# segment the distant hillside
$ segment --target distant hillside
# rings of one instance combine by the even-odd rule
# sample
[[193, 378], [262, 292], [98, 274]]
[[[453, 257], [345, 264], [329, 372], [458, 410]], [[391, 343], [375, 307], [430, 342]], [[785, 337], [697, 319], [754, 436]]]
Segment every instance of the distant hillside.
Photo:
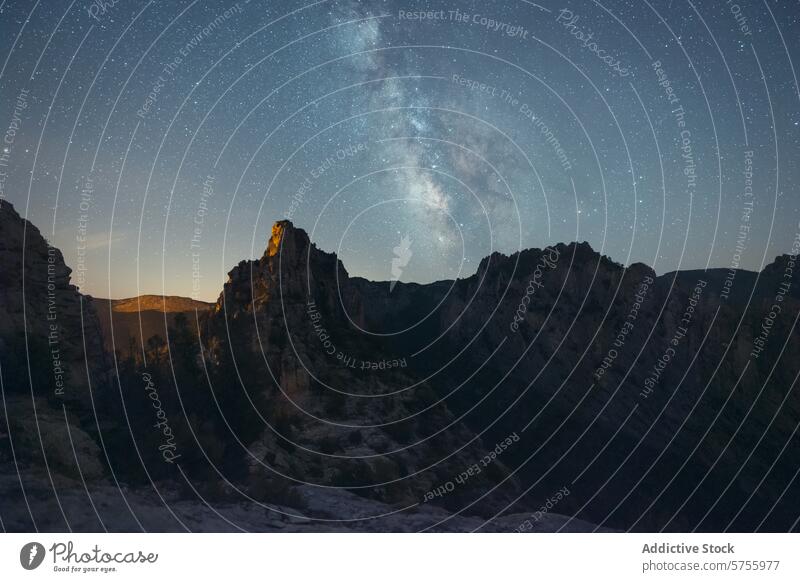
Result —
[[[766, 301], [772, 302], [777, 288], [785, 278], [790, 259], [789, 255], [780, 255], [771, 263], [767, 264], [761, 272], [757, 272], [739, 269], [719, 268], [714, 268], [706, 270], [689, 270], [668, 272], [658, 278], [660, 287], [667, 291], [673, 285], [683, 286], [691, 284], [701, 278], [707, 281], [710, 288], [721, 290], [729, 286], [729, 295], [726, 302], [741, 309], [759, 306], [761, 302]], [[800, 299], [800, 289], [796, 284], [787, 290], [788, 295], [796, 299]]]
[[197, 310], [203, 311], [211, 308], [214, 304], [199, 301], [184, 297], [176, 296], [142, 295], [141, 296], [123, 299], [110, 300], [100, 299], [96, 299], [96, 301], [110, 302], [115, 313], [130, 313], [151, 310], [170, 313], [187, 312]]
[[104, 343], [107, 350], [125, 353], [129, 350], [132, 338], [137, 346], [156, 334], [166, 338], [166, 327], [174, 324], [175, 316], [179, 313], [186, 314], [192, 327], [196, 312], [205, 312], [212, 308], [213, 304], [177, 296], [144, 295], [137, 297], [122, 299], [94, 299], [103, 334]]

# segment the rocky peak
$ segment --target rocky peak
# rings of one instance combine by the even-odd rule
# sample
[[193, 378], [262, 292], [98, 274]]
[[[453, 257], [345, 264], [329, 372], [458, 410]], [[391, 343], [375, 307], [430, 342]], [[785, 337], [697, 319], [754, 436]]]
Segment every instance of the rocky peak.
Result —
[[216, 304], [215, 312], [220, 312], [223, 308], [234, 318], [237, 312], [276, 308], [280, 310], [280, 301], [276, 302], [272, 300], [279, 296], [286, 303], [305, 303], [308, 296], [317, 294], [316, 282], [321, 281], [323, 285], [336, 280], [337, 268], [340, 280], [347, 282], [348, 278], [347, 272], [334, 253], [327, 253], [317, 248], [303, 229], [296, 228], [290, 220], [282, 220], [274, 223], [269, 236], [266, 248], [260, 259], [242, 261], [229, 272], [229, 278]]
[[265, 257], [273, 257], [279, 254], [283, 254], [283, 258], [296, 258], [298, 254], [307, 251], [310, 241], [307, 234], [304, 230], [296, 228], [290, 220], [282, 220], [275, 223], [272, 228], [265, 253]]

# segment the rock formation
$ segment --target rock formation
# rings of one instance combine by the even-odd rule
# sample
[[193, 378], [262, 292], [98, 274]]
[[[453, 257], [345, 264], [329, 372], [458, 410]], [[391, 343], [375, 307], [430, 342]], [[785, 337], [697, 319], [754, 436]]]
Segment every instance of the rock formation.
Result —
[[108, 391], [112, 365], [103, 347], [101, 330], [91, 298], [80, 294], [70, 282], [70, 270], [64, 263], [61, 251], [48, 244], [38, 229], [19, 215], [9, 203], [0, 200], [0, 311], [0, 369], [2, 373], [2, 421], [0, 428], [0, 461], [13, 461], [22, 472], [16, 479], [16, 492], [6, 492], [8, 503], [21, 502], [21, 489], [33, 481], [57, 474], [75, 481], [100, 479], [105, 473], [103, 457], [96, 438], [97, 422], [94, 411], [95, 399]]
[[[760, 273], [724, 269], [657, 274], [644, 264], [619, 265], [582, 242], [486, 257], [471, 277], [425, 285], [368, 281], [350, 275], [336, 255], [321, 250], [287, 220], [275, 223], [262, 256], [234, 266], [214, 307], [163, 320], [168, 302], [160, 303], [163, 331], [157, 339], [143, 337], [143, 359], [117, 354], [117, 376], [110, 378], [92, 301], [69, 284], [69, 270], [36, 229], [3, 203], [0, 218], [0, 302], [8, 315], [0, 324], [7, 432], [0, 440], [17, 443], [18, 459], [0, 446], [3, 468], [18, 462], [42, 500], [38, 520], [47, 510], [40, 442], [48, 442], [49, 472], [72, 487], [64, 511], [79, 514], [75, 479], [89, 479], [101, 499], [113, 498], [117, 482], [131, 488], [129, 498], [157, 530], [180, 529], [176, 516], [200, 530], [228, 528], [207, 510], [209, 501], [247, 529], [408, 531], [426, 528], [516, 531], [527, 521], [531, 530], [614, 528], [641, 530], [785, 530], [797, 526], [797, 427], [800, 422], [800, 402], [794, 390], [800, 365], [800, 341], [795, 326], [800, 307], [794, 256], [780, 256]], [[56, 399], [48, 341], [50, 304], [56, 308], [62, 366], [69, 371], [68, 388]], [[151, 489], [166, 496], [178, 511], [173, 516], [156, 509]], [[56, 431], [65, 416], [64, 442], [45, 441], [35, 430]], [[107, 519], [121, 529], [137, 527], [118, 512]], [[37, 366], [26, 365], [37, 341], [44, 347]], [[105, 389], [92, 410], [88, 382]], [[370, 518], [341, 527], [329, 522], [354, 516]], [[69, 438], [83, 463], [70, 462]]]

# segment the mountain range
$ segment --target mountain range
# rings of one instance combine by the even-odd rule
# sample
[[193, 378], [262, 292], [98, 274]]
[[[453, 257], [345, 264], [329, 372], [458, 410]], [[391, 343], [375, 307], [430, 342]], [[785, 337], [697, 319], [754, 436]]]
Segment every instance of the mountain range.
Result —
[[5, 425], [0, 423], [0, 516], [9, 530], [76, 530], [449, 531], [718, 531], [797, 530], [800, 400], [794, 390], [800, 368], [800, 344], [795, 326], [800, 309], [794, 255], [781, 255], [759, 273], [725, 269], [657, 274], [645, 264], [621, 265], [595, 251], [585, 242], [487, 256], [471, 277], [428, 284], [377, 282], [351, 276], [336, 255], [317, 248], [305, 232], [286, 220], [274, 224], [262, 256], [234, 266], [214, 306], [176, 297], [146, 296], [124, 300], [91, 299], [72, 286], [62, 255], [6, 202], [0, 202], [0, 304], [7, 315], [0, 324], [0, 357]]

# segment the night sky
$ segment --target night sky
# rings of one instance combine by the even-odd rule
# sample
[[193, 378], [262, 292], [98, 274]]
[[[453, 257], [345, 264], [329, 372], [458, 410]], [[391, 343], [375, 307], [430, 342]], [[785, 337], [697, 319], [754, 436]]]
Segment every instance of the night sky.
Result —
[[56, 2], [3, 0], [0, 6], [0, 129], [4, 141], [0, 164], [2, 194], [64, 254], [82, 291], [101, 297], [127, 297], [151, 292], [215, 300], [229, 270], [241, 260], [262, 255], [272, 223], [288, 217], [324, 250], [337, 252], [352, 275], [389, 281], [394, 257], [403, 259], [401, 280], [423, 282], [471, 275], [486, 254], [579, 240], [621, 263], [645, 262], [657, 271], [732, 266], [755, 270], [789, 250], [800, 229], [800, 89], [800, 6], [795, 2], [691, 2], [678, 0], [553, 3], [518, 0], [468, 2], [350, 1], [149, 2], [126, 0]]

